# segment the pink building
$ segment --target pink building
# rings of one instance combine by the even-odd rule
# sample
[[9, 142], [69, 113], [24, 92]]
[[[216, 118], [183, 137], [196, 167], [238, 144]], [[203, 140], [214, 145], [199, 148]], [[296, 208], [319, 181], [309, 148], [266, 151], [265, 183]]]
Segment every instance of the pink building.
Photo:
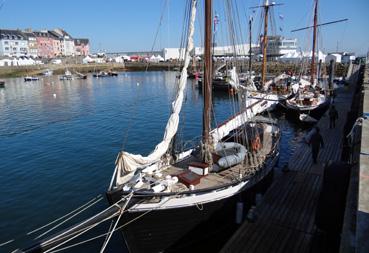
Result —
[[38, 50], [38, 56], [44, 58], [50, 58], [54, 57], [54, 40], [47, 31], [41, 31], [39, 32], [34, 32], [34, 34], [36, 38]]
[[85, 56], [89, 55], [89, 40], [87, 39], [74, 39], [75, 53], [76, 55]]

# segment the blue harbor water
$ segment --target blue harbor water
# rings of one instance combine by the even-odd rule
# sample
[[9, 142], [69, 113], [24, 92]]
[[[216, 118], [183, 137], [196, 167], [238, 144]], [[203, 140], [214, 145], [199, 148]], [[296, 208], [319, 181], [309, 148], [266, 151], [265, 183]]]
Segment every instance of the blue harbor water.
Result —
[[[13, 240], [0, 248], [0, 252], [8, 252], [32, 244], [34, 238], [51, 227], [30, 235], [27, 233], [66, 214], [107, 190], [114, 168], [114, 162], [119, 151], [123, 149], [132, 152], [146, 154], [152, 150], [161, 139], [170, 112], [171, 104], [176, 92], [176, 72], [124, 72], [115, 77], [97, 79], [89, 76], [87, 80], [59, 81], [58, 77], [46, 77], [34, 82], [24, 82], [22, 78], [6, 80], [6, 89], [0, 89], [0, 195], [0, 244]], [[189, 81], [186, 90], [186, 96], [181, 118], [179, 137], [190, 145], [192, 140], [200, 136], [201, 132], [203, 98], [194, 81]], [[278, 118], [282, 131], [281, 154], [279, 166], [284, 166], [305, 131], [294, 123], [286, 120], [284, 113], [275, 113], [271, 116]], [[215, 95], [213, 102], [217, 124], [233, 114], [234, 106], [228, 94]], [[55, 232], [70, 224], [88, 217], [107, 207], [109, 203], [104, 199], [74, 219], [50, 232]], [[103, 237], [78, 247], [65, 252], [98, 252], [104, 240]], [[117, 232], [108, 246], [107, 252], [124, 252], [124, 241]], [[107, 232], [109, 223], [91, 231], [78, 241]]]

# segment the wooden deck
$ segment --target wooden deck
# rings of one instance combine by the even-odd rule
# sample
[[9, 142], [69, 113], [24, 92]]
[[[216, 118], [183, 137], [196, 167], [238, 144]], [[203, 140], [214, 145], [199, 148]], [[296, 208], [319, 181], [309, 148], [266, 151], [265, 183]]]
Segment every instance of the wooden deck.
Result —
[[278, 175], [271, 186], [265, 194], [263, 200], [255, 209], [257, 217], [256, 221], [252, 223], [245, 221], [220, 252], [256, 252], [260, 253], [267, 252], [316, 252], [315, 245], [313, 238], [316, 229], [314, 223], [317, 205], [322, 183], [324, 166], [327, 162], [340, 160], [342, 149], [342, 135], [347, 113], [350, 109], [353, 95], [352, 89], [347, 89], [343, 88], [337, 92], [335, 103], [336, 108], [339, 113], [339, 118], [334, 129], [329, 129], [329, 118], [326, 113], [317, 124], [320, 128], [325, 143], [325, 147], [321, 149], [318, 160], [318, 164], [313, 164], [312, 161], [310, 147], [306, 144], [302, 144], [297, 148], [288, 165], [290, 171]]

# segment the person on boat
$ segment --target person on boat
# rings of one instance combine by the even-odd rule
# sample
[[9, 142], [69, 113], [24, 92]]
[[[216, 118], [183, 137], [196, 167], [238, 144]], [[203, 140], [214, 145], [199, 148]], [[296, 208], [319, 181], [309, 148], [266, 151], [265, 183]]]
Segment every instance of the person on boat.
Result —
[[320, 147], [324, 148], [324, 144], [323, 139], [320, 133], [319, 134], [320, 130], [319, 127], [315, 127], [315, 133], [311, 136], [310, 143], [312, 149], [312, 153], [313, 163], [316, 164], [317, 162], [317, 158], [319, 153]]
[[335, 128], [335, 122], [338, 118], [338, 113], [334, 105], [332, 105], [330, 109], [328, 115], [329, 113], [330, 125], [330, 129], [333, 128]]

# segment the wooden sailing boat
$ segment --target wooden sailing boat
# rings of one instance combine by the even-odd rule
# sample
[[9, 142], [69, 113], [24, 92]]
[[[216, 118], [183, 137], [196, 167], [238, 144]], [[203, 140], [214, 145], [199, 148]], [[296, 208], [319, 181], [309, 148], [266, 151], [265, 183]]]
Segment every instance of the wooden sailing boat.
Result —
[[[205, 7], [204, 98], [203, 127], [202, 144], [172, 156], [165, 149], [159, 152], [165, 145], [169, 145], [172, 121], [176, 114], [175, 107], [169, 120], [163, 142], [157, 145], [153, 153], [146, 157], [121, 152], [118, 157], [112, 184], [107, 194], [112, 205], [133, 194], [134, 204], [130, 205], [126, 213], [121, 219], [121, 223], [125, 224], [132, 220], [136, 221], [123, 228], [123, 235], [130, 252], [151, 252], [174, 251], [181, 249], [191, 241], [201, 240], [208, 222], [215, 221], [221, 224], [235, 222], [236, 201], [244, 201], [244, 193], [256, 184], [272, 170], [278, 158], [278, 149], [280, 132], [275, 123], [266, 119], [255, 118], [250, 121], [247, 111], [242, 111], [223, 124], [212, 130], [210, 121], [212, 98], [212, 58], [211, 53], [212, 0], [205, 0]], [[178, 90], [181, 91], [187, 78], [188, 56], [193, 47], [193, 26], [190, 30], [185, 62]], [[192, 0], [191, 24], [193, 25], [195, 16], [197, 0]], [[180, 92], [176, 98], [182, 98]], [[173, 105], [179, 105], [176, 100]]]
[[82, 234], [105, 220], [116, 219], [107, 235], [101, 253], [105, 248], [114, 231], [121, 230], [129, 252], [170, 252], [186, 251], [190, 252], [192, 248], [187, 248], [194, 242], [201, 241], [204, 236], [211, 235], [213, 227], [219, 228], [235, 223], [236, 210], [242, 211], [236, 207], [246, 201], [245, 193], [263, 179], [272, 169], [278, 160], [280, 132], [275, 122], [264, 118], [253, 118], [252, 107], [243, 109], [231, 118], [214, 129], [211, 128], [212, 88], [211, 89], [212, 71], [211, 50], [212, 0], [205, 0], [205, 25], [204, 102], [202, 141], [196, 147], [174, 154], [168, 150], [177, 131], [187, 77], [187, 70], [190, 60], [190, 54], [194, 46], [193, 39], [197, 0], [191, 0], [191, 7], [185, 60], [178, 86], [178, 92], [167, 125], [163, 139], [148, 156], [133, 154], [123, 151], [118, 154], [115, 170], [107, 194], [111, 207], [85, 221], [37, 244], [23, 252], [40, 252], [50, 249], [55, 249], [60, 245]]
[[[265, 4], [261, 6], [251, 7], [254, 8], [263, 8], [264, 12], [264, 32], [262, 38], [262, 48], [263, 58], [261, 74], [261, 89], [258, 90], [254, 84], [254, 80], [250, 76], [246, 84], [246, 88], [251, 92], [247, 93], [249, 98], [255, 100], [264, 100], [268, 104], [267, 107], [271, 110], [275, 108], [277, 104], [284, 101], [288, 98], [293, 94], [291, 79], [287, 74], [282, 74], [272, 79], [273, 80], [266, 81], [267, 64], [268, 30], [269, 10], [274, 6], [282, 5], [274, 3], [276, 2], [269, 3], [269, 0], [265, 0]], [[250, 51], [249, 54], [249, 72], [251, 76], [251, 35], [252, 19], [250, 19], [249, 22]]]
[[[322, 83], [319, 83], [320, 78], [316, 73], [316, 68], [315, 57], [317, 46], [317, 27], [320, 26], [340, 22], [348, 20], [346, 19], [339, 20], [322, 24], [318, 24], [318, 0], [314, 0], [314, 22], [313, 26], [308, 27], [294, 30], [292, 32], [313, 28], [313, 36], [312, 55], [310, 67], [310, 83], [306, 80], [300, 79], [300, 88], [296, 95], [292, 98], [287, 100], [286, 103], [287, 108], [298, 113], [307, 114], [314, 112], [315, 116], [319, 116], [324, 108], [328, 105], [329, 101], [322, 87]], [[305, 115], [301, 115], [300, 119], [305, 118]]]

